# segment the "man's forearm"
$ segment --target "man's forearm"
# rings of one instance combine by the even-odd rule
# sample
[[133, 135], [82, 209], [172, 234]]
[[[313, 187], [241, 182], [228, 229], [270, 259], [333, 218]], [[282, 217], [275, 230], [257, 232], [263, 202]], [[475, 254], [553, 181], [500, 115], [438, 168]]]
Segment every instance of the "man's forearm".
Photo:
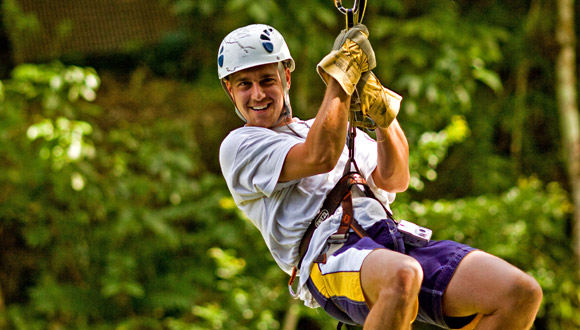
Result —
[[408, 143], [404, 133], [396, 118], [387, 129], [377, 128], [377, 150], [378, 154], [377, 167], [373, 173], [373, 179], [378, 187], [391, 192], [400, 192], [405, 191], [408, 187], [410, 179], [409, 166], [409, 154]]
[[285, 160], [279, 179], [279, 181], [289, 181], [331, 171], [336, 165], [344, 147], [346, 139], [349, 105], [350, 107], [350, 96], [347, 95], [339, 84], [334, 79], [330, 79], [326, 90], [324, 99], [313, 124], [308, 134], [304, 143], [300, 143], [294, 146], [289, 152]]
[[346, 142], [346, 137], [348, 118], [348, 114], [350, 103], [350, 96], [346, 94], [338, 82], [334, 79], [330, 79], [324, 98], [315, 120], [306, 140], [306, 143], [313, 153], [322, 161], [329, 164], [330, 169], [334, 168], [338, 160]]

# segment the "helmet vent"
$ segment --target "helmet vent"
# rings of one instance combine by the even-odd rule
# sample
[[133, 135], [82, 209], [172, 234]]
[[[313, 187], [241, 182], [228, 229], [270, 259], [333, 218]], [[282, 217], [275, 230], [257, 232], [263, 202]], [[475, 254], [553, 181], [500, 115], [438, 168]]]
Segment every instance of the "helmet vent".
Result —
[[223, 67], [224, 61], [224, 57], [223, 53], [224, 49], [224, 46], [222, 46], [219, 53], [218, 59], [218, 63], [219, 67]]
[[270, 38], [270, 33], [274, 30], [270, 28], [271, 29], [265, 29], [260, 36], [260, 39], [263, 40], [262, 45], [267, 52], [270, 53], [274, 50], [274, 46]]

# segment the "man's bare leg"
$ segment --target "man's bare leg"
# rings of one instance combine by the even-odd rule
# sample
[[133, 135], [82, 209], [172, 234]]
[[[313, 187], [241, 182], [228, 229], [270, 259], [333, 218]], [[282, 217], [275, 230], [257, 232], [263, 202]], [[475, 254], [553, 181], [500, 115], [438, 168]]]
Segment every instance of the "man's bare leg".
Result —
[[467, 255], [459, 265], [443, 297], [443, 311], [446, 316], [465, 316], [480, 313], [484, 316], [478, 324], [476, 329], [481, 330], [504, 329], [518, 330], [531, 329], [542, 299], [541, 288], [534, 278], [501, 259], [481, 251], [474, 251]]
[[370, 311], [364, 325], [365, 330], [385, 329], [394, 330], [408, 330], [417, 312], [418, 295], [423, 277], [422, 268], [416, 260], [408, 256], [385, 249], [377, 249], [368, 255], [361, 268], [361, 283]]

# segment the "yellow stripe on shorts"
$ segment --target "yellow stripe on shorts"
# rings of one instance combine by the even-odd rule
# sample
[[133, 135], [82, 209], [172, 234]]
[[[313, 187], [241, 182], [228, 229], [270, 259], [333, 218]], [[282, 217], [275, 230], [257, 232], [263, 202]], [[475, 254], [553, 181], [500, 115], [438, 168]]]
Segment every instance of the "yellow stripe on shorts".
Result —
[[359, 302], [365, 302], [364, 296], [360, 282], [360, 272], [353, 271], [328, 273], [323, 275], [318, 264], [314, 264], [310, 275], [314, 285], [315, 285], [319, 292], [327, 298], [336, 297], [345, 297], [352, 301]]

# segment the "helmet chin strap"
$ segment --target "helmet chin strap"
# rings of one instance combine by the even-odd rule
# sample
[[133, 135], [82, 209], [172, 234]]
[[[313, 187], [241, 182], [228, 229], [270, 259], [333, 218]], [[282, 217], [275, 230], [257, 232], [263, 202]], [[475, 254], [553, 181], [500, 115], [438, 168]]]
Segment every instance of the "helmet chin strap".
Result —
[[271, 127], [277, 126], [280, 122], [286, 118], [292, 118], [292, 109], [290, 103], [288, 84], [285, 75], [285, 67], [283, 62], [278, 62], [278, 70], [279, 74], [282, 84], [284, 97], [284, 101], [283, 110], [278, 119]]
[[235, 112], [239, 117], [242, 121], [247, 122], [247, 121], [240, 112], [235, 104], [235, 101], [233, 97], [229, 91], [225, 82], [226, 78], [222, 78], [224, 79], [221, 79], [221, 84], [224, 90], [234, 105]]

